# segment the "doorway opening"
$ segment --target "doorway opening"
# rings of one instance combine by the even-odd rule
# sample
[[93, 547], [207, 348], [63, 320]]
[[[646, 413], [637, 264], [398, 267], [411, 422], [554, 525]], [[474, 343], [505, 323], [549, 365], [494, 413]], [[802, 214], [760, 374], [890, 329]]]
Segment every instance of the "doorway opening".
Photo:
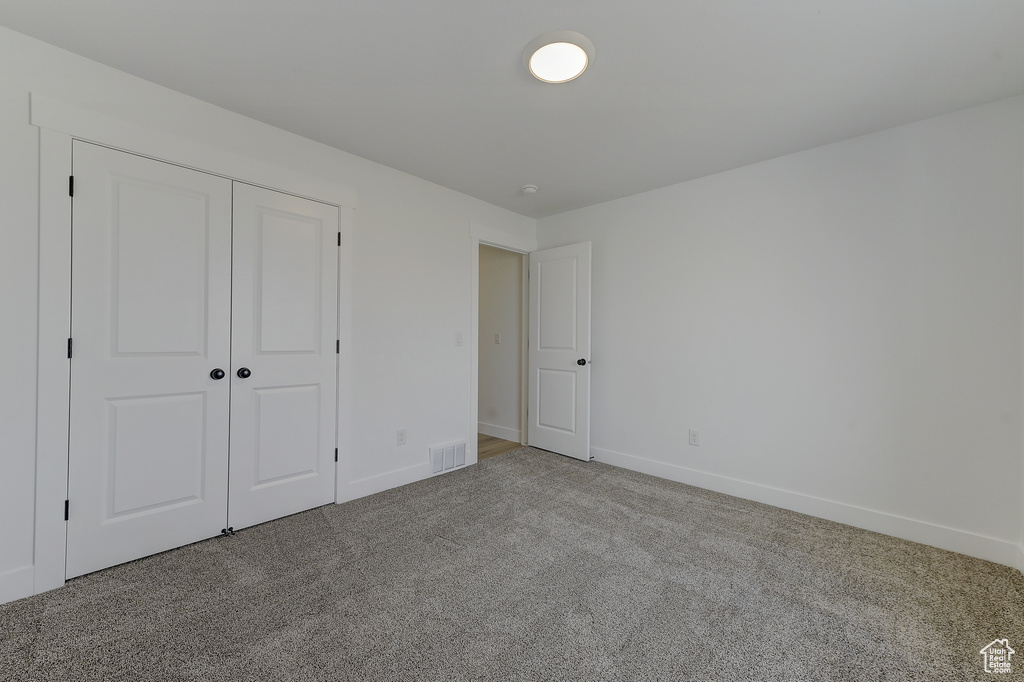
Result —
[[525, 382], [527, 363], [525, 336], [527, 329], [526, 307], [528, 279], [528, 260], [526, 254], [480, 243], [479, 252], [477, 339], [477, 403], [478, 461], [517, 449], [527, 441], [526, 424], [526, 397]]

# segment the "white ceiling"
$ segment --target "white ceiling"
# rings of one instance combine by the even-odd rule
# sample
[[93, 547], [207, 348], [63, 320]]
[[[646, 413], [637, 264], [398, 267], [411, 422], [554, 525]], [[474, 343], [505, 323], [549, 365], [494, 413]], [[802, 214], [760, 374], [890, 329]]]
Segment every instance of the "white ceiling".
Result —
[[[671, 184], [923, 118], [1024, 93], [1024, 0], [487, 0], [0, 0], [2, 25], [193, 96], [532, 217], [541, 217]], [[521, 51], [536, 36], [552, 30], [578, 30], [594, 42], [597, 56], [583, 77], [564, 85], [541, 84], [525, 72]], [[532, 198], [519, 191], [528, 182], [541, 188]]]

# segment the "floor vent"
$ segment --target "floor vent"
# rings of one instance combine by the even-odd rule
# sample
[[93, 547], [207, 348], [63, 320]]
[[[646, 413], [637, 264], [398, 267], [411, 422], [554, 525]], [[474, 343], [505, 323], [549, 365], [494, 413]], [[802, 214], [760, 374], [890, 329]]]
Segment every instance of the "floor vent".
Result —
[[466, 462], [466, 442], [458, 442], [434, 447], [430, 449], [430, 456], [433, 474], [443, 473], [445, 471], [464, 466]]

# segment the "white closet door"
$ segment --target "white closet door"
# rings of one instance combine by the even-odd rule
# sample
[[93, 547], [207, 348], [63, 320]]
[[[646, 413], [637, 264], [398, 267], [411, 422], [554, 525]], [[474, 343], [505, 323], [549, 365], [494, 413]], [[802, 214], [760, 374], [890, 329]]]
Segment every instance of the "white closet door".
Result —
[[339, 214], [336, 207], [236, 182], [234, 192], [233, 311], [229, 522], [236, 530], [334, 501], [337, 386], [337, 286]]
[[212, 379], [211, 370], [229, 370], [231, 209], [229, 180], [80, 142], [73, 143], [74, 188], [73, 211], [72, 335], [67, 572], [68, 578], [213, 536], [224, 527], [226, 512], [229, 379]]

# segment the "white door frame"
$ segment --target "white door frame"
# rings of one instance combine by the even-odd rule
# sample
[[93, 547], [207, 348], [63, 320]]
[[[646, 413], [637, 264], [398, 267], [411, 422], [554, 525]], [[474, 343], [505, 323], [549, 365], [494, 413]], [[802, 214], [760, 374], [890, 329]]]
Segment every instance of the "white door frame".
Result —
[[[511, 234], [473, 222], [470, 226], [471, 268], [470, 361], [470, 416], [468, 433], [472, 435], [467, 444], [467, 464], [473, 464], [478, 461], [477, 438], [479, 419], [478, 406], [479, 396], [479, 276], [479, 246], [485, 245], [523, 254], [528, 254], [538, 248], [536, 239]], [[520, 347], [523, 358], [521, 382], [525, 379], [527, 370], [526, 357], [527, 352], [528, 314], [528, 296], [523, 301]], [[521, 404], [520, 422], [521, 426], [521, 441], [526, 442], [526, 408]], [[526, 395], [525, 389], [521, 396], [521, 401], [525, 401]]]
[[66, 527], [63, 502], [67, 499], [69, 375], [67, 352], [71, 314], [71, 202], [68, 179], [72, 173], [72, 139], [78, 139], [333, 205], [339, 206], [342, 245], [339, 306], [339, 395], [337, 420], [339, 456], [337, 481], [347, 480], [351, 457], [350, 431], [351, 415], [351, 270], [352, 258], [349, 247], [355, 218], [356, 192], [351, 188], [150, 128], [144, 124], [122, 120], [32, 93], [30, 123], [40, 129], [39, 288], [37, 354], [37, 396], [35, 518], [31, 595], [62, 586], [65, 581]]

